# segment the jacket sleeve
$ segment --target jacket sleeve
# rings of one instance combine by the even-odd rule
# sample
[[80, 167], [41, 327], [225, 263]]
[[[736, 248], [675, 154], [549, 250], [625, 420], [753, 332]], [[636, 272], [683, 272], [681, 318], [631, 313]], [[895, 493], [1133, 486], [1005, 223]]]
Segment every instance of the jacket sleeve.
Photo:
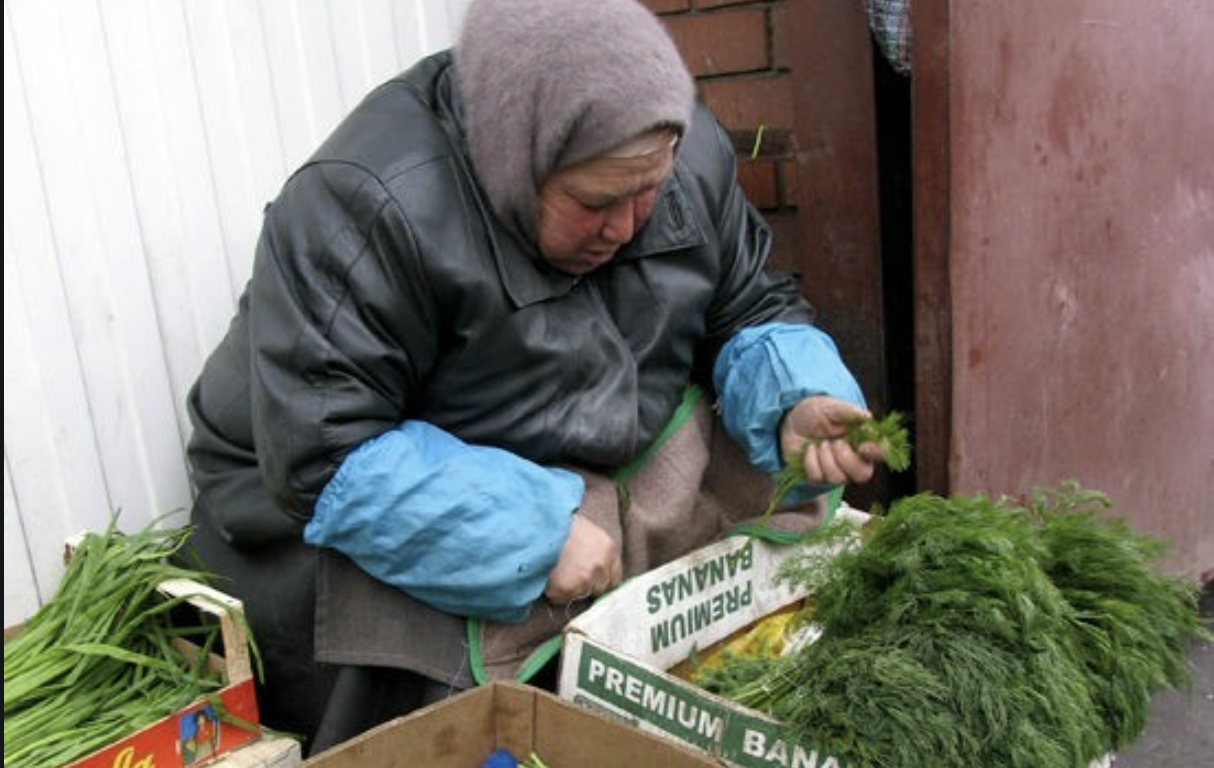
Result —
[[437, 317], [407, 224], [378, 179], [355, 167], [338, 163], [313, 163], [295, 174], [266, 213], [247, 295], [253, 437], [264, 482], [283, 508], [302, 522], [311, 517], [317, 497], [349, 453], [364, 442], [403, 422], [418, 384], [434, 361]]
[[736, 158], [727, 135], [711, 115], [702, 111], [695, 122], [698, 141], [687, 143], [694, 154], [688, 160], [698, 168], [706, 215], [712, 219], [721, 261], [720, 276], [709, 318], [705, 354], [727, 432], [742, 446], [755, 466], [772, 474], [782, 467], [778, 434], [779, 423], [787, 409], [806, 396], [822, 393], [864, 406], [863, 394], [828, 335], [813, 325], [814, 314], [795, 279], [768, 267], [772, 233], [760, 214], [746, 198], [736, 176]]
[[537, 465], [503, 450], [467, 444], [426, 422], [410, 421], [367, 442], [350, 455], [326, 487], [304, 532], [306, 543], [335, 548], [348, 556], [369, 574], [444, 612], [513, 623], [525, 619], [532, 603], [542, 594], [550, 570], [554, 567], [583, 494], [583, 480], [573, 472]]
[[814, 395], [827, 395], [866, 408], [860, 387], [839, 356], [833, 340], [818, 328], [808, 325], [771, 323], [745, 329], [733, 337], [719, 356], [713, 374], [718, 395], [723, 425], [734, 440], [743, 448], [754, 465], [769, 473], [776, 473], [782, 467], [778, 430], [784, 413], [802, 399]]
[[248, 295], [253, 433], [263, 480], [285, 509], [307, 525], [306, 541], [341, 550], [371, 575], [449, 612], [519, 620], [543, 588], [581, 498], [581, 480], [499, 450], [467, 445], [435, 427], [408, 420], [424, 381], [435, 362], [445, 321], [434, 297], [407, 218], [379, 179], [348, 163], [311, 163], [294, 176], [267, 214]]

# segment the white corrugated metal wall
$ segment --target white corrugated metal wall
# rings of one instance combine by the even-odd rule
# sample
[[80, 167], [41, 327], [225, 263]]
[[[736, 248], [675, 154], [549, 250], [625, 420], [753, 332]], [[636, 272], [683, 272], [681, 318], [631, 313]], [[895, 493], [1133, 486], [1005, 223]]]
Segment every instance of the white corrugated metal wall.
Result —
[[136, 530], [165, 514], [169, 524], [182, 524], [191, 496], [183, 452], [189, 430], [183, 400], [205, 357], [224, 332], [249, 271], [262, 209], [287, 176], [370, 87], [452, 41], [466, 0], [4, 0], [4, 626], [27, 618], [54, 590], [62, 574], [61, 543], [77, 530], [103, 530], [116, 510], [123, 530]]

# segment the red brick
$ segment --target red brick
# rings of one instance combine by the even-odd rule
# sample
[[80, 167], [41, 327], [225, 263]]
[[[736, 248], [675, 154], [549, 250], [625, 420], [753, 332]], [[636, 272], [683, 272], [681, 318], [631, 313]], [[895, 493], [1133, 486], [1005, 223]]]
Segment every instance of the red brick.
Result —
[[763, 158], [756, 159], [742, 158], [738, 162], [737, 172], [739, 181], [751, 203], [761, 210], [771, 210], [779, 208], [781, 201], [777, 178], [777, 167], [774, 160]]
[[762, 215], [772, 229], [772, 248], [768, 264], [772, 267], [786, 272], [795, 273], [801, 268], [803, 262], [800, 238], [801, 225], [796, 211], [784, 209], [772, 212], [766, 212]]
[[690, 0], [641, 0], [642, 4], [649, 8], [655, 14], [673, 13], [684, 12], [690, 10]]
[[754, 4], [757, 0], [698, 0], [696, 6], [698, 10], [703, 10], [738, 5]]
[[798, 164], [795, 157], [783, 157], [778, 161], [780, 197], [781, 206], [795, 208], [797, 204], [797, 197], [799, 190]]
[[759, 76], [702, 80], [698, 84], [703, 98], [727, 129], [756, 128], [763, 126], [768, 130], [792, 131], [794, 126], [793, 111], [793, 82], [787, 74], [771, 75], [766, 74]]
[[772, 7], [770, 13], [771, 41], [771, 52], [772, 68], [779, 70], [788, 70], [792, 68], [790, 64], [791, 46], [797, 44], [797, 40], [793, 39], [792, 31], [789, 26], [787, 5], [781, 4]]
[[733, 148], [739, 156], [752, 157], [780, 157], [795, 154], [795, 144], [793, 134], [787, 130], [764, 126], [760, 129], [727, 129]]
[[763, 7], [733, 11], [666, 16], [663, 20], [693, 75], [700, 76], [768, 70], [771, 64], [768, 48], [766, 11]]

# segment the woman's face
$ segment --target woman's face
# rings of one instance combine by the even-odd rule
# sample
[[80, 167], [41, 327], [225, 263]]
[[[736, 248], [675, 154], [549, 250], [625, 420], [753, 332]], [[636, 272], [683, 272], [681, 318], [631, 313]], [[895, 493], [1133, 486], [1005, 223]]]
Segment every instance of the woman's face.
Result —
[[583, 275], [609, 262], [623, 245], [630, 241], [651, 215], [659, 188], [672, 171], [674, 150], [669, 145], [649, 154], [635, 157], [598, 157], [556, 172], [542, 184], [539, 193], [539, 246], [544, 259], [555, 268], [568, 274]]

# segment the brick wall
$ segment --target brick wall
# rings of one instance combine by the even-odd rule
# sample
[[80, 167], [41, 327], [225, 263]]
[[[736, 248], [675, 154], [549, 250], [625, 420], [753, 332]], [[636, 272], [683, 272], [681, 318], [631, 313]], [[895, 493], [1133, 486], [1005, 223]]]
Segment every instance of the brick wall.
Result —
[[738, 177], [750, 200], [763, 214], [774, 230], [773, 265], [795, 273], [798, 268], [800, 229], [797, 219], [797, 165], [795, 161], [793, 87], [786, 54], [788, 42], [782, 32], [788, 25], [780, 23], [791, 0], [642, 0], [665, 24], [697, 81], [700, 95], [729, 131], [738, 155]]

